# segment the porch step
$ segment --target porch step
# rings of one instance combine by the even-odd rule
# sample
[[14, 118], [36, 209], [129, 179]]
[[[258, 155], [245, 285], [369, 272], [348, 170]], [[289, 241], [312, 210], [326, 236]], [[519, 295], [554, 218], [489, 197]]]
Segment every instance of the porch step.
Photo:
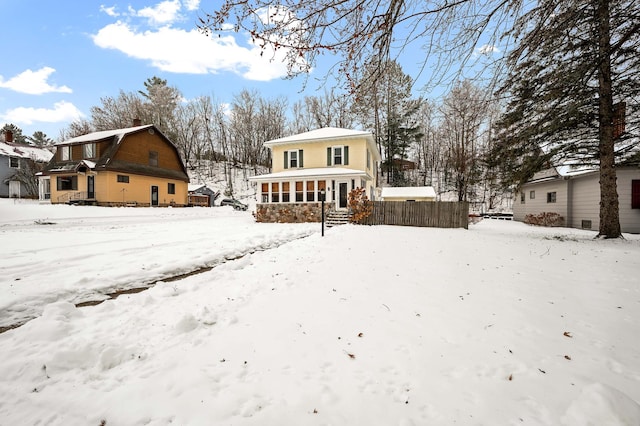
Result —
[[325, 222], [328, 228], [329, 227], [340, 225], [347, 224], [349, 223], [350, 215], [348, 211], [339, 211], [331, 210], [327, 215]]

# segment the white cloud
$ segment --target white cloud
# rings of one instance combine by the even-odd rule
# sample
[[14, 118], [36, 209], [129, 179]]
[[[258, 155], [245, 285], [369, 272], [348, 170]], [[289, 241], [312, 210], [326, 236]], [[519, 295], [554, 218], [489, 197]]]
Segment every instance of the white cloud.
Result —
[[17, 92], [38, 95], [52, 92], [67, 93], [72, 93], [72, 90], [66, 86], [60, 86], [50, 85], [47, 81], [49, 77], [56, 69], [49, 67], [44, 67], [36, 71], [33, 71], [29, 69], [6, 81], [0, 75], [0, 87], [6, 88]]
[[479, 47], [475, 49], [475, 54], [478, 55], [489, 55], [493, 53], [497, 53], [500, 52], [499, 48], [498, 48], [494, 45], [486, 44], [484, 45]]
[[200, 5], [200, 0], [184, 0], [183, 3], [184, 7], [188, 10], [190, 11], [194, 11], [198, 9]]
[[283, 61], [286, 53], [283, 49], [276, 52], [268, 51], [262, 52], [258, 46], [252, 45], [247, 47], [239, 46], [232, 35], [207, 37], [195, 29], [189, 31], [168, 26], [162, 27], [156, 30], [138, 31], [125, 22], [119, 21], [101, 29], [93, 37], [94, 43], [101, 48], [118, 50], [133, 58], [149, 61], [152, 65], [163, 71], [178, 73], [196, 74], [217, 73], [225, 71], [232, 72], [251, 80], [267, 81], [286, 76], [286, 66]]
[[71, 102], [61, 101], [55, 103], [52, 109], [43, 108], [21, 107], [8, 110], [0, 116], [5, 121], [15, 123], [22, 125], [31, 125], [38, 122], [54, 123], [69, 122], [82, 118], [85, 115], [76, 107]]
[[115, 6], [109, 7], [102, 5], [100, 5], [100, 11], [103, 12], [109, 16], [113, 17], [117, 17], [121, 14], [117, 12]]
[[152, 7], [148, 7], [141, 9], [137, 12], [137, 16], [148, 18], [151, 25], [163, 25], [171, 23], [175, 21], [180, 17], [179, 13], [181, 8], [180, 0], [165, 0]]

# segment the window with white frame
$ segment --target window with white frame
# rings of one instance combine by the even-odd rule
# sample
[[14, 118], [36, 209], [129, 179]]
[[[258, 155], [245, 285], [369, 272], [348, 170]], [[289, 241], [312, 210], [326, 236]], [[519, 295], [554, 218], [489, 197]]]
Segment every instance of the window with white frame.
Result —
[[288, 182], [282, 182], [282, 202], [286, 203], [290, 202], [290, 183]]
[[295, 201], [298, 202], [303, 202], [304, 200], [304, 183], [301, 181], [296, 181], [295, 184]]
[[91, 159], [96, 157], [96, 144], [94, 143], [88, 143], [83, 145], [83, 158], [87, 159]]
[[9, 157], [10, 168], [14, 168], [19, 169], [20, 167], [20, 162], [18, 157]]
[[293, 168], [303, 168], [303, 150], [292, 150], [284, 151], [284, 169]]
[[556, 203], [556, 193], [555, 191], [553, 192], [548, 192], [547, 195], [547, 203]]
[[60, 150], [60, 160], [63, 161], [67, 161], [71, 160], [71, 147], [69, 146], [63, 146], [59, 148]]
[[333, 146], [327, 148], [327, 166], [338, 165], [349, 165], [349, 146]]

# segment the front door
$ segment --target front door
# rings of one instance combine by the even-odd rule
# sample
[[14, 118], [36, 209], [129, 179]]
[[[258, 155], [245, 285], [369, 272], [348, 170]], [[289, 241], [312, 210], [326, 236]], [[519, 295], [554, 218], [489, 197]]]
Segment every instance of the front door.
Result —
[[338, 185], [338, 208], [341, 209], [346, 209], [348, 205], [348, 183], [344, 182], [340, 182]]
[[12, 198], [20, 198], [21, 196], [21, 185], [20, 181], [9, 181], [9, 197]]
[[87, 199], [94, 199], [95, 197], [94, 178], [96, 178], [92, 175], [88, 175], [90, 176], [87, 176]]
[[151, 206], [157, 206], [160, 204], [158, 203], [159, 197], [158, 190], [158, 186], [151, 186]]

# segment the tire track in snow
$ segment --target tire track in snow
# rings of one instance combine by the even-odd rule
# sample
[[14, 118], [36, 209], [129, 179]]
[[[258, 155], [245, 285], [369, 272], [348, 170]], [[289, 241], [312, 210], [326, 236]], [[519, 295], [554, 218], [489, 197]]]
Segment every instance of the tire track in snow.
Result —
[[[88, 299], [78, 302], [72, 302], [79, 308], [95, 306], [107, 300], [115, 299], [122, 295], [139, 293], [149, 289], [161, 282], [172, 282], [179, 281], [194, 275], [208, 272], [223, 264], [239, 260], [248, 255], [277, 248], [290, 242], [308, 237], [317, 232], [309, 232], [294, 236], [288, 239], [271, 241], [241, 250], [233, 250], [201, 266], [189, 271], [172, 274], [167, 274], [146, 283], [132, 283], [129, 285], [121, 285], [116, 288], [105, 288], [98, 292], [94, 291], [89, 295], [82, 297]], [[37, 314], [28, 315], [23, 315], [21, 320], [11, 324], [0, 327], [0, 334], [19, 327], [31, 320], [37, 318], [44, 307], [40, 306]], [[59, 301], [65, 295], [63, 294], [53, 294], [51, 302]], [[67, 294], [72, 299], [77, 299], [77, 293]]]

